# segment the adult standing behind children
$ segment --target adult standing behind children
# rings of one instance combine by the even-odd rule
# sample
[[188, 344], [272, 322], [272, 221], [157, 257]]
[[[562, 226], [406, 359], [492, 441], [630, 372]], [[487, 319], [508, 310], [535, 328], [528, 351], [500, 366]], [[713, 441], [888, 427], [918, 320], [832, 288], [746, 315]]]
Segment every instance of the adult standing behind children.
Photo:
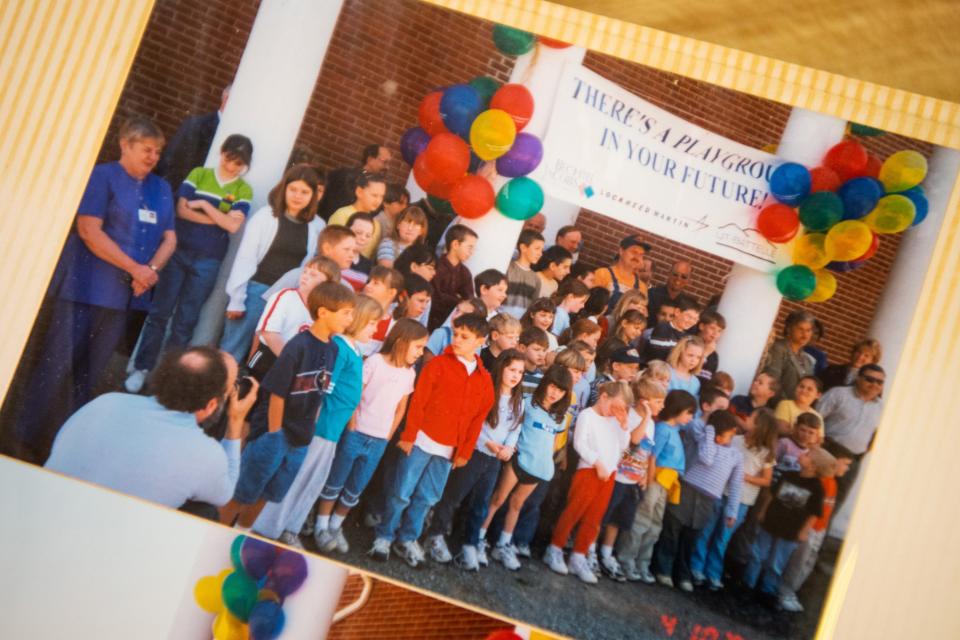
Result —
[[881, 396], [886, 376], [884, 369], [875, 363], [862, 366], [853, 386], [836, 387], [823, 395], [817, 406], [824, 422], [826, 437], [823, 447], [836, 457], [849, 457], [848, 450], [853, 456], [847, 473], [837, 479], [836, 512], [840, 509], [857, 477], [862, 459], [871, 450], [883, 407]]
[[302, 264], [313, 253], [317, 238], [325, 223], [316, 216], [319, 179], [315, 171], [307, 165], [296, 165], [287, 170], [280, 182], [272, 189], [268, 197], [268, 204], [253, 214], [247, 223], [226, 286], [229, 299], [221, 347], [231, 353], [238, 362], [244, 362], [249, 351], [252, 335], [266, 303], [263, 297], [271, 285], [287, 272]]
[[649, 301], [648, 306], [651, 317], [656, 317], [662, 304], [669, 301], [675, 306], [679, 296], [685, 293], [692, 275], [692, 265], [684, 259], [674, 262], [665, 284], [652, 287], [649, 291]]
[[125, 388], [132, 393], [139, 392], [149, 370], [153, 368], [163, 345], [168, 323], [172, 320], [166, 348], [181, 346], [189, 342], [200, 315], [201, 309], [214, 288], [222, 260], [226, 254], [230, 236], [238, 231], [248, 215], [253, 194], [252, 188], [240, 177], [249, 169], [254, 147], [248, 137], [233, 133], [222, 143], [218, 167], [214, 168], [199, 166], [192, 169], [179, 188], [176, 207], [177, 217], [175, 223], [177, 247], [165, 270], [164, 277], [154, 290], [154, 299], [144, 325], [134, 363], [134, 370], [125, 382]]
[[597, 269], [594, 274], [594, 286], [604, 288], [612, 293], [607, 308], [613, 310], [622, 294], [629, 289], [637, 289], [647, 294], [647, 286], [641, 282], [636, 272], [642, 268], [644, 256], [649, 249], [649, 245], [641, 240], [640, 236], [632, 235], [624, 238], [620, 241], [618, 254], [616, 262], [608, 266]]
[[220, 105], [217, 111], [191, 116], [184, 120], [166, 146], [155, 169], [156, 174], [166, 179], [173, 190], [178, 190], [181, 184], [191, 170], [204, 165], [230, 95], [231, 84], [222, 89]]
[[90, 399], [95, 386], [124, 335], [129, 310], [147, 310], [151, 302], [151, 291], [160, 279], [160, 274], [176, 247], [173, 198], [168, 182], [152, 174], [164, 142], [163, 133], [151, 122], [141, 117], [126, 120], [119, 132], [120, 160], [94, 166], [77, 211], [75, 226], [68, 237], [49, 288], [51, 321], [40, 350], [41, 357], [27, 385], [17, 432], [19, 442], [42, 461], [52, 439], [67, 416]]
[[813, 357], [802, 349], [812, 340], [815, 316], [806, 311], [798, 310], [790, 313], [786, 318], [783, 337], [775, 341], [769, 349], [761, 369], [777, 380], [780, 390], [779, 399], [786, 398], [792, 399], [795, 388], [802, 377], [814, 375], [815, 362]]
[[582, 243], [582, 232], [573, 225], [567, 225], [560, 228], [557, 232], [555, 238], [555, 246], [561, 247], [566, 250], [571, 254], [573, 263], [577, 262]]

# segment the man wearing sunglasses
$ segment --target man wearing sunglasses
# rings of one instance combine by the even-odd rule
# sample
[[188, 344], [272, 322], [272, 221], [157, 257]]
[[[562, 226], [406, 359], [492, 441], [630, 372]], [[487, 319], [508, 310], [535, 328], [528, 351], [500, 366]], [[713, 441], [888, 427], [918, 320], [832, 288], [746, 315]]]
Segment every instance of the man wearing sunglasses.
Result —
[[824, 449], [838, 457], [847, 457], [847, 452], [852, 453], [852, 459], [848, 472], [837, 479], [837, 493], [834, 513], [838, 512], [856, 479], [863, 456], [870, 451], [879, 422], [882, 409], [881, 396], [885, 382], [885, 372], [878, 364], [868, 364], [861, 367], [852, 386], [835, 387], [824, 394], [816, 406], [824, 421], [826, 438], [823, 445]]
[[665, 285], [660, 285], [653, 287], [649, 290], [648, 310], [651, 318], [656, 318], [662, 304], [666, 302], [675, 303], [677, 299], [688, 287], [692, 271], [692, 266], [688, 261], [680, 260], [672, 265], [671, 270]]

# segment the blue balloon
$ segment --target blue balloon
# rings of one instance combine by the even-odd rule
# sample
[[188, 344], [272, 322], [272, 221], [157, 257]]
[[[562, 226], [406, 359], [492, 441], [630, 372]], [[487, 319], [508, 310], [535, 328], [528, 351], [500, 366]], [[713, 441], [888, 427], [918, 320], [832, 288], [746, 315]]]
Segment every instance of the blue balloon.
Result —
[[419, 127], [413, 127], [405, 132], [401, 138], [400, 143], [400, 149], [404, 161], [411, 166], [415, 163], [416, 158], [426, 147], [429, 144], [431, 137], [426, 131]]
[[281, 605], [273, 600], [261, 600], [254, 605], [250, 612], [248, 620], [250, 640], [272, 640], [278, 637], [283, 629], [285, 619], [285, 615]]
[[922, 222], [928, 214], [929, 210], [928, 201], [922, 186], [918, 185], [900, 194], [908, 198], [914, 203], [916, 210], [915, 216], [911, 226], [916, 226]]
[[797, 206], [800, 202], [809, 192], [811, 185], [811, 179], [809, 171], [801, 164], [788, 162], [781, 165], [773, 172], [770, 178], [770, 189], [773, 196], [780, 202], [789, 206]]
[[469, 134], [472, 123], [483, 107], [483, 101], [478, 91], [468, 84], [459, 84], [448, 88], [444, 92], [439, 105], [439, 110], [444, 123], [448, 130], [466, 139], [469, 138]]
[[879, 200], [884, 194], [883, 184], [871, 177], [857, 177], [843, 183], [837, 192], [843, 204], [844, 211], [843, 220], [855, 220], [864, 217], [875, 208]]

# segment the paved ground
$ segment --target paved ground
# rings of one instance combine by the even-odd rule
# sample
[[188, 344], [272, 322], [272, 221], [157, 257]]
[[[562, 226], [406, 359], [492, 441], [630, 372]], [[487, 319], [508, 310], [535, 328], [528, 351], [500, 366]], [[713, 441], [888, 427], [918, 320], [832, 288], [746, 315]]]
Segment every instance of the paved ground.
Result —
[[[330, 556], [368, 571], [413, 584], [421, 588], [548, 629], [568, 636], [593, 640], [621, 640], [625, 638], [693, 638], [703, 640], [753, 640], [783, 638], [798, 639], [813, 638], [820, 608], [829, 578], [815, 571], [799, 596], [808, 610], [801, 614], [778, 612], [758, 603], [753, 595], [734, 588], [715, 593], [703, 589], [689, 595], [659, 586], [615, 582], [602, 578], [598, 585], [585, 585], [572, 576], [560, 576], [552, 572], [539, 559], [525, 560], [521, 571], [509, 572], [496, 562], [477, 573], [465, 573], [456, 568], [431, 563], [414, 570], [394, 556], [386, 563], [376, 562], [365, 554], [373, 539], [372, 531], [350, 518], [345, 531], [352, 548], [346, 555], [334, 554]], [[309, 549], [313, 541], [305, 539]]]

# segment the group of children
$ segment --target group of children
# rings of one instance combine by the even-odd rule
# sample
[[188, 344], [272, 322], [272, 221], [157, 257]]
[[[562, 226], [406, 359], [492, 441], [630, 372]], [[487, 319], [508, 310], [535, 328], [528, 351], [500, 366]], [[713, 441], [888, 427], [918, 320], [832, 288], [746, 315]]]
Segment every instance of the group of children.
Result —
[[[773, 377], [759, 374], [746, 395], [733, 396], [732, 379], [718, 369], [716, 342], [726, 325], [722, 316], [685, 295], [662, 305], [657, 319], [648, 326], [646, 290], [593, 288], [594, 273], [577, 265], [567, 249], [545, 246], [542, 234], [526, 228], [519, 236], [516, 256], [505, 273], [492, 269], [473, 276], [466, 265], [479, 238], [469, 227], [454, 224], [446, 230], [441, 256], [424, 244], [428, 220], [395, 187], [390, 217], [359, 210], [374, 206], [369, 175], [357, 189], [357, 205], [313, 236], [293, 222], [290, 213], [316, 204], [318, 186], [296, 198], [305, 173], [285, 177], [275, 198], [286, 215], [274, 212], [271, 241], [242, 239], [257, 256], [246, 279], [233, 287], [248, 299], [243, 313], [228, 315], [233, 351], [260, 385], [233, 500], [221, 510], [221, 521], [299, 546], [301, 534], [311, 528], [316, 547], [326, 552], [349, 550], [344, 519], [362, 501], [376, 536], [369, 554], [382, 561], [395, 554], [411, 565], [455, 560], [449, 542], [456, 535], [457, 565], [473, 571], [493, 560], [518, 571], [540, 529], [549, 540], [542, 559], [551, 570], [594, 584], [601, 573], [617, 581], [644, 581], [691, 591], [698, 583], [721, 589], [731, 540], [740, 539], [743, 582], [777, 598], [786, 610], [802, 610], [796, 594], [813, 565], [830, 516], [830, 501], [846, 463], [820, 449], [824, 425], [813, 407], [820, 393], [817, 378], [803, 378], [794, 390], [779, 390]], [[289, 270], [299, 238], [315, 238], [316, 253]], [[242, 212], [213, 218], [222, 241]], [[232, 156], [225, 147], [217, 182], [228, 178]], [[195, 184], [189, 180], [180, 194], [187, 209]]]

